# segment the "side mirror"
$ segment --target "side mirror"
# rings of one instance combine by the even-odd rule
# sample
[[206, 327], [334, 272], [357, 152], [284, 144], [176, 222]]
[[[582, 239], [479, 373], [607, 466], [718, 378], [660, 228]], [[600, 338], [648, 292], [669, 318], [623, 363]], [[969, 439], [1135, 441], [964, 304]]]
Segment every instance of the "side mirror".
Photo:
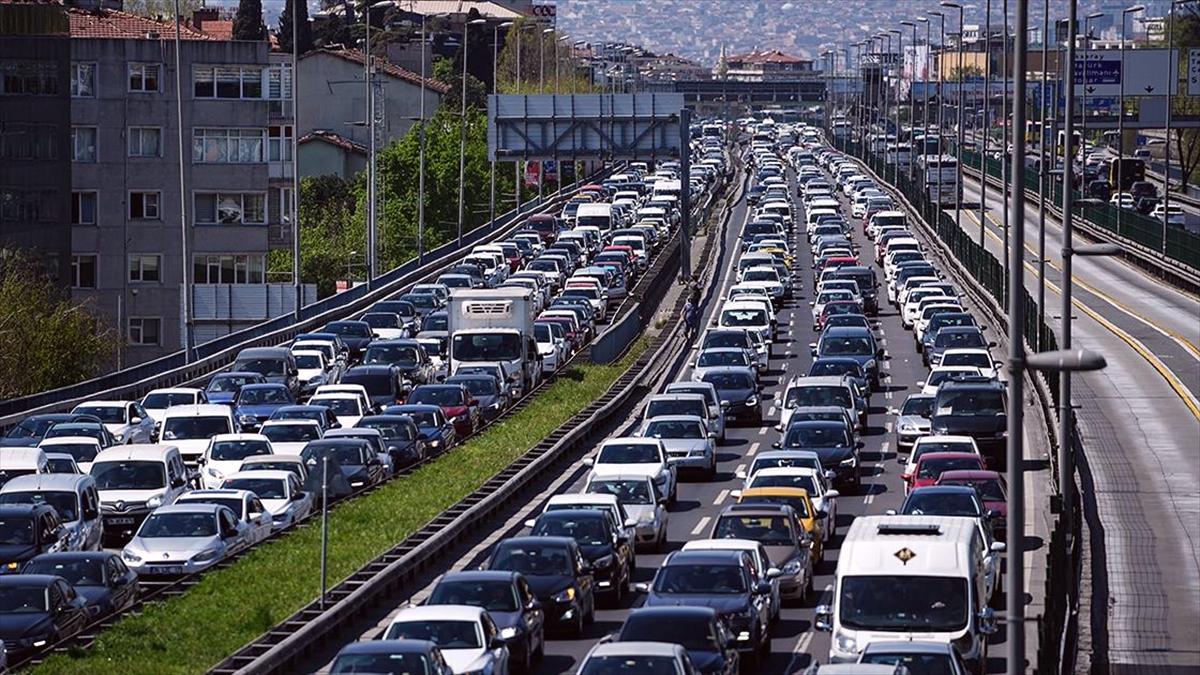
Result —
[[524, 526], [529, 528], [533, 528], [536, 524], [536, 520], [534, 519], [529, 519], [524, 521]]
[[636, 518], [630, 518], [624, 521], [624, 527], [631, 528], [636, 527], [638, 522]]
[[706, 434], [709, 439], [713, 439], [717, 438], [717, 433], [714, 431], [710, 431]]
[[989, 550], [993, 553], [1004, 553], [1006, 550], [1006, 543], [997, 541], [991, 544]]
[[650, 584], [646, 582], [639, 582], [634, 584], [634, 591], [641, 593], [648, 593], [650, 590]]
[[[772, 442], [771, 447], [775, 449], [782, 449], [783, 446], [781, 441], [774, 441], [776, 442]], [[738, 477], [742, 477], [744, 476], [740, 476]]]
[[994, 520], [1000, 517], [1000, 511], [993, 509], [986, 511], [985, 515], [985, 519], [990, 520]]
[[898, 511], [895, 509], [888, 509], [885, 511], [885, 515], [894, 516], [894, 515], [898, 515]]
[[993, 348], [997, 347], [997, 342], [993, 341], [989, 341], [988, 344], [989, 348]]
[[231, 528], [222, 531], [221, 535], [222, 539], [227, 539], [236, 538], [239, 534], [237, 528]]
[[301, 501], [306, 497], [306, 493], [302, 491], [298, 491], [293, 493], [291, 497], [291, 501]]
[[911, 473], [902, 473], [901, 476], [902, 480], [906, 481], [907, 482], [912, 480], [913, 476]]
[[593, 458], [584, 458], [581, 462], [583, 466], [588, 467], [592, 467], [596, 464]]
[[824, 632], [832, 631], [832, 619], [833, 613], [831, 605], [818, 605], [815, 611], [815, 616], [814, 625], [816, 630]]
[[816, 510], [815, 513], [817, 519], [823, 519], [828, 517], [828, 511], [822, 510]]
[[185, 486], [185, 480], [180, 477], [176, 477], [171, 483], [171, 488], [181, 488]]
[[137, 416], [135, 416], [130, 419], [130, 424], [134, 425], [138, 424], [142, 422], [142, 418]]
[[737, 490], [733, 490], [729, 492], [730, 497], [736, 500], [740, 500], [743, 492], [739, 489]]
[[836, 478], [836, 472], [833, 470], [826, 470], [823, 474], [826, 479], [832, 481]]
[[980, 632], [985, 635], [991, 635], [995, 633], [997, 629], [995, 623], [994, 610], [989, 607], [984, 609], [978, 614], [979, 626]]
[[840, 497], [840, 492], [835, 489], [828, 491], [825, 495], [825, 497], [830, 499]]
[[865, 443], [862, 441], [857, 441], [855, 445], [856, 449], [861, 449], [865, 447]]
[[782, 576], [782, 571], [778, 568], [772, 567], [767, 570], [765, 577], [768, 579], [774, 579]]
[[761, 581], [756, 584], [754, 589], [756, 594], [762, 595], [766, 595], [772, 593], [772, 587], [770, 583], [766, 581]]
[[885, 351], [882, 347], [877, 349], [875, 355], [877, 359], [881, 359], [885, 357]]
[[491, 638], [488, 646], [489, 650], [498, 650], [504, 648], [506, 643], [503, 639], [496, 635]]

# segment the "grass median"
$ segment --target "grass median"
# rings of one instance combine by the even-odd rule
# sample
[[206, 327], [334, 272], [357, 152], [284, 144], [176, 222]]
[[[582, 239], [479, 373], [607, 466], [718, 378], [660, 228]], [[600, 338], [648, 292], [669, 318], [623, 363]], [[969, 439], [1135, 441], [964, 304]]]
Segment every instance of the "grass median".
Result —
[[[142, 674], [203, 673], [236, 650], [315, 599], [319, 590], [320, 521], [311, 521], [285, 537], [255, 549], [228, 568], [207, 575], [185, 595], [160, 603], [150, 603], [140, 615], [127, 617], [100, 636], [91, 648], [55, 655], [35, 669], [34, 673]], [[436, 461], [364, 497], [338, 506], [329, 516], [328, 577], [333, 585], [395, 545], [477, 488], [606, 391], [649, 345], [643, 336], [621, 360], [611, 365], [584, 364], [573, 367], [526, 408]]]

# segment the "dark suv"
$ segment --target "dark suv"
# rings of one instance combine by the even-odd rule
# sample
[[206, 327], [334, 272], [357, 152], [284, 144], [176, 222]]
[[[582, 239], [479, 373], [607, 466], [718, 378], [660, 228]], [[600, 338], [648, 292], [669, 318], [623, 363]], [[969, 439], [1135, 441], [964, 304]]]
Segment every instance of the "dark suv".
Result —
[[931, 423], [931, 434], [936, 435], [964, 435], [973, 437], [982, 454], [987, 460], [988, 466], [1003, 471], [1006, 464], [1007, 427], [1006, 386], [1002, 382], [984, 377], [967, 377], [946, 382], [940, 386], [936, 395]]
[[58, 551], [62, 546], [65, 533], [56, 510], [48, 504], [6, 504], [0, 507], [0, 570], [0, 574], [18, 574], [24, 563], [40, 554]]

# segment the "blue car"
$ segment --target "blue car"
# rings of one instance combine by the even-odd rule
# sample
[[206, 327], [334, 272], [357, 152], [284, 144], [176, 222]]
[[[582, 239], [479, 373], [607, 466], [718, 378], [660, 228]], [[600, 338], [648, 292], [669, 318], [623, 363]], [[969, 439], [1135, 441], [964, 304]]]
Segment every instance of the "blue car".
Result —
[[42, 554], [28, 561], [21, 574], [48, 575], [61, 577], [67, 580], [84, 600], [92, 617], [101, 617], [128, 609], [136, 603], [140, 592], [137, 574], [126, 566], [118, 553], [102, 551], [75, 551]]
[[248, 430], [255, 429], [270, 418], [280, 407], [296, 404], [288, 385], [282, 384], [262, 383], [264, 384], [248, 384], [241, 387], [233, 400], [234, 415], [239, 425]]
[[872, 331], [859, 327], [846, 326], [827, 328], [822, 334], [818, 342], [811, 346], [813, 357], [835, 357], [852, 358], [857, 361], [863, 370], [870, 388], [863, 390], [864, 396], [867, 391], [879, 389], [880, 375], [879, 361], [883, 358], [884, 352], [877, 344]]
[[412, 418], [404, 415], [370, 415], [361, 418], [356, 424], [356, 428], [374, 429], [380, 432], [385, 450], [392, 457], [393, 466], [397, 469], [403, 468], [423, 460], [426, 456], [425, 443], [418, 426]]
[[232, 371], [215, 374], [206, 386], [204, 391], [209, 402], [215, 404], [232, 405], [240, 388], [249, 384], [266, 384], [266, 378], [258, 373], [246, 371]]
[[657, 642], [674, 643], [684, 647], [693, 665], [701, 675], [736, 675], [739, 670], [739, 654], [733, 644], [733, 638], [715, 610], [709, 607], [681, 606], [646, 607], [635, 609], [631, 612], [615, 637], [615, 642]]
[[469, 605], [485, 608], [499, 629], [501, 637], [509, 648], [511, 659], [522, 673], [530, 673], [533, 661], [545, 648], [545, 612], [521, 572], [505, 570], [450, 572], [438, 579], [425, 604], [430, 605]]
[[[33, 652], [77, 633], [88, 623], [90, 616], [85, 600], [62, 577], [37, 574], [0, 575], [0, 636], [9, 657], [19, 659]], [[55, 598], [57, 606], [52, 608], [48, 603], [48, 598]]]
[[453, 424], [446, 417], [440, 406], [419, 404], [407, 404], [387, 407], [382, 413], [386, 415], [404, 415], [410, 417], [417, 425], [421, 438], [432, 454], [438, 454], [450, 448], [456, 443], [457, 437]]
[[51, 427], [57, 424], [66, 423], [87, 422], [100, 423], [99, 419], [92, 415], [73, 413], [49, 413], [29, 416], [12, 428], [0, 441], [0, 447], [35, 447], [42, 441]]

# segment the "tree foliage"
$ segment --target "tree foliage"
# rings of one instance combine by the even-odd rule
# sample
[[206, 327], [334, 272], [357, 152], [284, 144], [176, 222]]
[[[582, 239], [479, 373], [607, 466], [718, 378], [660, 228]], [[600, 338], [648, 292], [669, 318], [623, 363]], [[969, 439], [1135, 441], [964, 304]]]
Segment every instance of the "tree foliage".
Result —
[[985, 75], [983, 71], [979, 66], [973, 65], [967, 65], [960, 67], [955, 66], [950, 68], [947, 74], [946, 82], [958, 82], [974, 78], [981, 78]]
[[[292, 53], [293, 29], [294, 27], [299, 48], [297, 54], [301, 55], [313, 49], [313, 32], [310, 24], [305, 0], [286, 0], [284, 7], [279, 17], [279, 29], [277, 34], [280, 50], [287, 53]], [[293, 10], [297, 11], [295, 27], [293, 26]]]
[[[575, 69], [571, 44], [558, 41], [559, 34], [555, 32], [543, 33], [543, 25], [526, 18], [517, 19], [504, 38], [497, 66], [498, 89], [502, 93], [522, 93], [526, 94], [555, 93], [555, 51], [558, 50], [558, 91], [562, 93], [592, 93], [602, 91], [592, 81], [590, 77]], [[518, 61], [520, 66], [520, 78], [518, 79]]]
[[[129, 13], [147, 17], [168, 19], [172, 21], [175, 13], [175, 0], [126, 0], [123, 4], [123, 10]], [[190, 17], [195, 10], [204, 6], [203, 0], [179, 0], [180, 15], [184, 17]]]
[[261, 0], [240, 0], [234, 20], [232, 30], [232, 36], [234, 40], [246, 40], [250, 41], [263, 40], [267, 37], [266, 29], [263, 19], [263, 10]]
[[[1185, 3], [1174, 8], [1174, 18], [1172, 22], [1173, 39], [1174, 45], [1180, 52], [1179, 72], [1186, 77], [1188, 52], [1191, 49], [1200, 48], [1200, 5], [1193, 3]], [[1195, 184], [1200, 177], [1200, 128], [1174, 128], [1173, 139], [1167, 139], [1169, 144], [1173, 140], [1175, 145], [1172, 154], [1172, 162], [1178, 161], [1184, 183]], [[1180, 82], [1180, 95], [1173, 98], [1172, 115], [1200, 115], [1200, 100], [1181, 94], [1186, 94], [1186, 82]]]
[[0, 352], [0, 400], [64, 386], [95, 376], [114, 352], [117, 338], [86, 307], [61, 296], [56, 286], [41, 274], [29, 260], [11, 251], [0, 251], [0, 341], [5, 347]]
[[[442, 98], [442, 108], [452, 111], [459, 111], [461, 107], [462, 95], [462, 63], [460, 58], [452, 59], [439, 58], [434, 60], [432, 73], [433, 78], [449, 85], [450, 91]], [[487, 105], [487, 96], [488, 92], [485, 84], [468, 71], [467, 76], [467, 109], [485, 110]]]

